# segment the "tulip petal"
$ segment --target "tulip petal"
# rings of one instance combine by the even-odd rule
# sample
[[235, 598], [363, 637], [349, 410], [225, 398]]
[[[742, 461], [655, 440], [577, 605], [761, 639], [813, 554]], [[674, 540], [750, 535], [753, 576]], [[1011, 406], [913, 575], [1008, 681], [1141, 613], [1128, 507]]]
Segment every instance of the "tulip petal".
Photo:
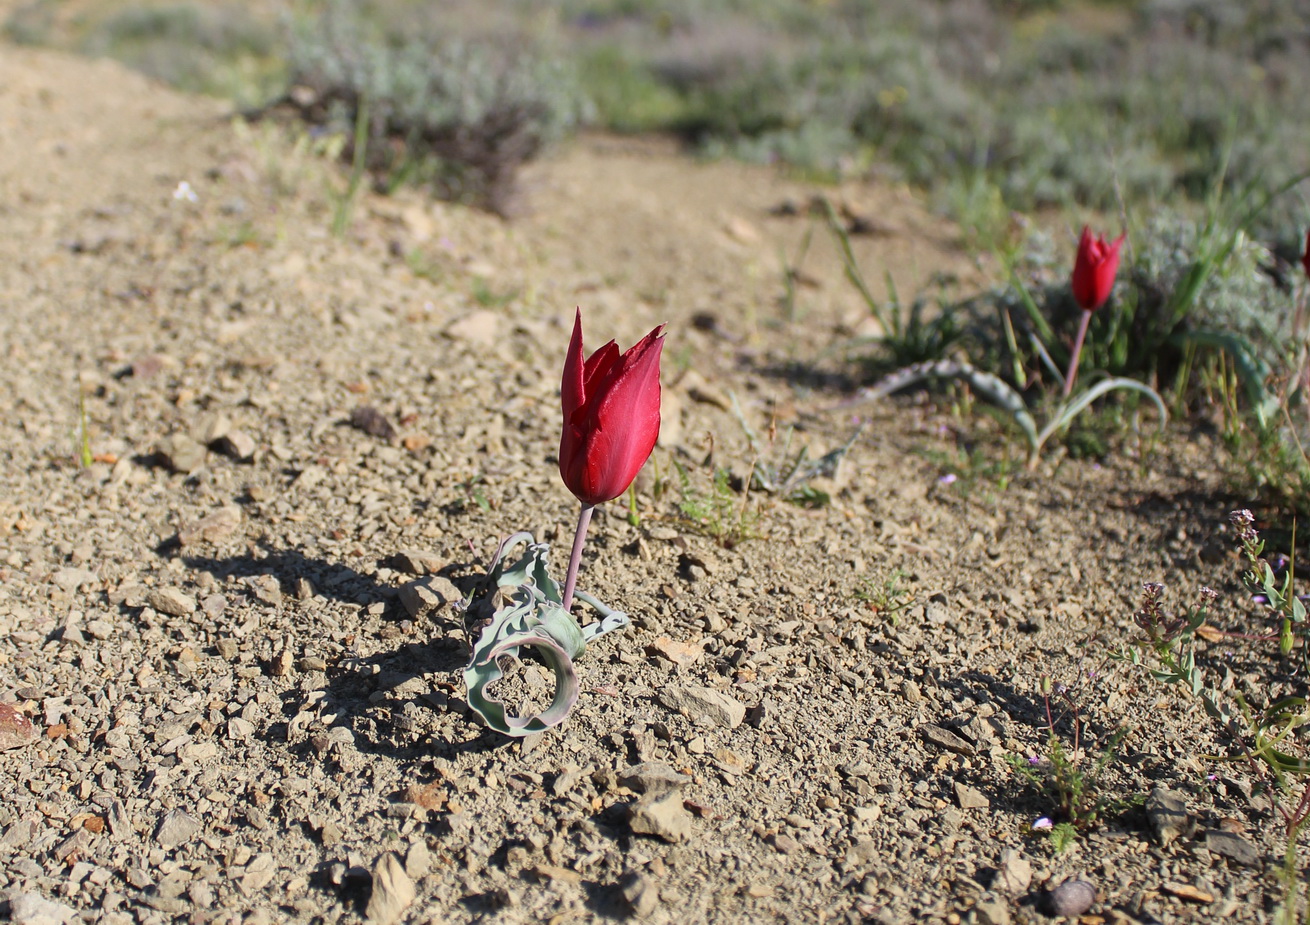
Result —
[[561, 390], [561, 402], [566, 423], [574, 411], [581, 407], [585, 396], [584, 386], [585, 378], [584, 374], [582, 322], [579, 308], [576, 313], [574, 326], [564, 365]]

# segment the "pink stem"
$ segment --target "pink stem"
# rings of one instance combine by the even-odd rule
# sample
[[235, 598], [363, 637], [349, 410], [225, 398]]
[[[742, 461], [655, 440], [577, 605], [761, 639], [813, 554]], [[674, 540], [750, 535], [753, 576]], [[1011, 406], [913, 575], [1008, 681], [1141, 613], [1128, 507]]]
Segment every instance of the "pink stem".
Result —
[[575, 534], [567, 573], [563, 599], [563, 609], [568, 612], [572, 605], [584, 542], [594, 506], [583, 504], [581, 508]]
[[1070, 365], [1064, 382], [1063, 397], [1067, 398], [1070, 394], [1077, 374], [1081, 351], [1090, 322], [1092, 312], [1084, 310], [1082, 316], [1071, 356]]

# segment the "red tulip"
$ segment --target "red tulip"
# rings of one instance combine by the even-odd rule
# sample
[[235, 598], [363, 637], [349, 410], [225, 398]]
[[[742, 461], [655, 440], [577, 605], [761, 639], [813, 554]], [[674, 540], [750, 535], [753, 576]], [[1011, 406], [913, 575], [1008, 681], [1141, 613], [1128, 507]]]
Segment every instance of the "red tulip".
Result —
[[612, 340], [583, 361], [582, 320], [578, 309], [563, 372], [562, 389], [563, 426], [559, 456], [560, 473], [567, 488], [587, 507], [616, 498], [625, 492], [653, 450], [660, 428], [660, 397], [659, 366], [663, 343], [662, 324], [653, 330], [622, 355]]
[[1301, 259], [1303, 267], [1307, 276], [1310, 277], [1310, 231], [1307, 231], [1305, 248]]
[[1120, 249], [1125, 239], [1123, 235], [1114, 241], [1107, 243], [1103, 236], [1093, 237], [1089, 228], [1085, 226], [1082, 232], [1072, 276], [1072, 289], [1076, 301], [1084, 311], [1091, 312], [1101, 307], [1108, 298], [1114, 283], [1120, 256]]

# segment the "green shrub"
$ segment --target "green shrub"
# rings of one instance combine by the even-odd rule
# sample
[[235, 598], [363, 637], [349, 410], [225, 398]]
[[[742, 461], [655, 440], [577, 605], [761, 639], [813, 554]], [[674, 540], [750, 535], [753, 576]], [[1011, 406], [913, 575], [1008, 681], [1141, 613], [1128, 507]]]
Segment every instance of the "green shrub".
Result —
[[343, 133], [351, 133], [362, 104], [368, 107], [368, 164], [385, 185], [413, 176], [432, 180], [442, 194], [450, 198], [475, 200], [503, 212], [510, 206], [517, 169], [576, 125], [587, 113], [573, 72], [559, 61], [548, 60], [521, 39], [470, 41], [434, 34], [413, 33], [400, 37], [389, 36], [349, 7], [336, 3], [311, 25], [296, 32], [292, 45], [290, 74], [296, 100], [309, 121]]

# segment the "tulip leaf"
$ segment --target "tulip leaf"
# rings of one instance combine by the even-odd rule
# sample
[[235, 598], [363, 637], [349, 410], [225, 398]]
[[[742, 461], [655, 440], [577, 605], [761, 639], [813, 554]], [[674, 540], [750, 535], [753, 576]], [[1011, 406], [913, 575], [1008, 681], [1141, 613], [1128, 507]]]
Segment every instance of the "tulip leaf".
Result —
[[[484, 576], [463, 606], [466, 627], [472, 637], [478, 624], [483, 624], [464, 672], [469, 704], [491, 728], [506, 735], [519, 737], [542, 731], [562, 723], [577, 702], [580, 688], [573, 662], [582, 655], [589, 641], [630, 623], [628, 615], [609, 608], [590, 595], [577, 591], [575, 597], [595, 609], [602, 619], [581, 628], [570, 613], [563, 609], [559, 586], [547, 573], [548, 544], [534, 542], [532, 535], [521, 531], [503, 541]], [[517, 655], [524, 647], [534, 648], [542, 663], [555, 675], [555, 689], [550, 705], [542, 712], [525, 716], [510, 715], [501, 701], [488, 692], [489, 687], [504, 676], [500, 659]], [[510, 553], [524, 544], [527, 548], [521, 558], [511, 561]]]

